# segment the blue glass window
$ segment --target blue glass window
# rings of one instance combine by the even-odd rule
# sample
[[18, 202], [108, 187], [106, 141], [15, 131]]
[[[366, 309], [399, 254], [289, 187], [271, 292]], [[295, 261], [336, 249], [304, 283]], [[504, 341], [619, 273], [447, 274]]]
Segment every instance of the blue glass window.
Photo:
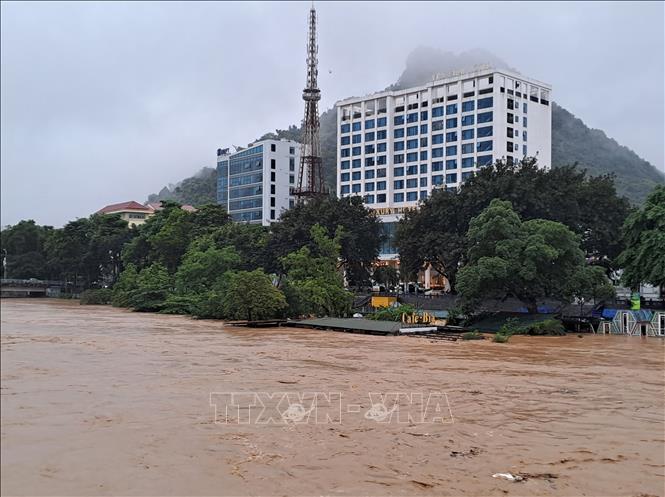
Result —
[[341, 169], [344, 170], [349, 169], [350, 167], [350, 162], [347, 160], [343, 161], [341, 161]]
[[340, 191], [342, 195], [350, 193], [350, 186], [348, 185], [342, 185], [340, 189]]
[[356, 171], [352, 173], [352, 179], [353, 181], [357, 181], [361, 179], [361, 173], [360, 171]]
[[376, 172], [376, 174], [377, 178], [381, 178], [386, 177], [387, 171], [386, 169], [378, 169]]
[[448, 129], [457, 127], [458, 122], [457, 118], [450, 118], [446, 120], [446, 128]]
[[428, 171], [428, 165], [426, 164], [421, 164], [420, 167], [420, 173], [422, 174], [426, 174]]
[[462, 144], [461, 148], [461, 152], [462, 154], [466, 154], [473, 153], [474, 151], [474, 147], [473, 143], [465, 143], [467, 144]]
[[519, 115], [515, 115], [515, 123], [519, 123]]
[[368, 204], [374, 204], [375, 198], [375, 196], [373, 195], [366, 195], [364, 199], [365, 203]]
[[411, 192], [407, 192], [406, 199], [408, 201], [416, 201], [417, 199], [418, 192], [417, 191], [413, 191]]
[[413, 162], [418, 160], [418, 154], [415, 152], [411, 152], [413, 153], [407, 153], [406, 158], [407, 163], [409, 162]]
[[352, 155], [355, 156], [359, 155], [361, 154], [361, 150], [362, 148], [358, 146], [359, 147], [353, 147], [352, 150]]
[[394, 129], [394, 138], [400, 138], [404, 137], [404, 128], [396, 128], [398, 129]]
[[418, 147], [418, 139], [409, 139], [411, 140], [407, 140], [406, 145], [407, 143], [407, 149], [419, 148]]
[[438, 131], [443, 129], [444, 127], [444, 121], [442, 120], [438, 121], [433, 121], [432, 124], [432, 131]]
[[413, 123], [418, 121], [418, 114], [416, 111], [415, 113], [411, 113], [407, 115], [407, 123]]
[[428, 158], [428, 152], [425, 150], [420, 152], [420, 160], [427, 160]]
[[434, 175], [436, 176], [432, 176], [432, 185], [434, 186], [438, 186], [443, 184], [444, 176], [442, 175]]
[[398, 164], [403, 163], [404, 161], [404, 154], [395, 154], [393, 157], [393, 163]]
[[375, 121], [374, 119], [370, 119], [365, 121], [365, 129], [373, 129], [375, 126]]
[[361, 159], [353, 159], [352, 162], [352, 168], [360, 168], [361, 166]]
[[416, 165], [412, 165], [407, 167], [406, 172], [407, 175], [414, 175], [418, 174], [418, 166]]
[[426, 111], [422, 111], [420, 120], [427, 120], [428, 118], [428, 112]]
[[447, 133], [446, 134], [446, 141], [449, 142], [456, 142], [458, 137], [457, 132], [449, 132]]
[[462, 112], [467, 112], [475, 110], [474, 101], [467, 101], [462, 103]]
[[342, 173], [340, 177], [340, 181], [342, 182], [346, 182], [350, 181], [350, 175], [347, 171], [347, 173]]
[[375, 177], [375, 173], [374, 170], [366, 170], [365, 173], [365, 179], [372, 179]]
[[420, 187], [427, 187], [428, 183], [428, 178], [426, 177], [421, 177], [419, 181]]
[[456, 145], [454, 146], [450, 146], [446, 147], [446, 156], [450, 156], [457, 155], [457, 147]]
[[479, 98], [477, 108], [480, 109], [489, 108], [493, 106], [493, 97], [488, 97], [480, 99]]
[[526, 114], [527, 112], [527, 104], [525, 101], [523, 104], [523, 113]]
[[396, 190], [400, 189], [404, 189], [404, 180], [395, 180], [394, 183], [393, 188]]
[[[387, 163], [387, 157], [385, 156], [378, 156], [377, 159], [377, 165], [386, 165]], [[379, 145], [381, 145], [380, 143]], [[385, 145], [384, 143], [383, 145]]]
[[404, 193], [400, 192], [401, 193], [394, 193], [394, 202], [396, 203], [403, 202], [404, 200]]
[[442, 106], [440, 107], [436, 107], [432, 108], [432, 116], [433, 118], [437, 117], [441, 117], [444, 116], [444, 107]]
[[523, 132], [523, 141], [527, 141], [527, 132], [525, 129]]
[[478, 142], [477, 147], [477, 151], [480, 152], [491, 151], [492, 149], [492, 141], [486, 141], [482, 142]]
[[428, 145], [428, 139], [427, 137], [423, 137], [421, 138], [420, 139], [420, 147], [427, 147]]
[[432, 144], [440, 144], [444, 143], [444, 135], [442, 134], [432, 135]]
[[474, 115], [472, 114], [468, 115], [466, 115], [462, 116], [462, 126], [474, 125]]
[[340, 130], [341, 133], [346, 133], [350, 132], [350, 124], [348, 123], [346, 123], [341, 125]]
[[473, 167], [474, 163], [474, 161], [473, 157], [465, 157], [467, 158], [462, 158], [462, 163], [461, 161], [462, 168], [466, 168]]
[[377, 119], [377, 127], [385, 127], [387, 124], [387, 118], [385, 117], [381, 117]]
[[456, 183], [457, 181], [457, 173], [451, 173], [446, 175], [446, 183], [450, 184], [451, 183]]
[[378, 191], [385, 190], [386, 190], [387, 186], [387, 185], [386, 181], [378, 181], [376, 184], [376, 188]]
[[420, 133], [423, 134], [427, 134], [428, 132], [428, 125], [426, 124], [422, 124], [420, 127]]
[[340, 142], [342, 146], [349, 145], [350, 143], [350, 136], [342, 136]]
[[378, 194], [377, 197], [377, 203], [385, 203], [386, 201], [386, 194]]
[[416, 178], [411, 178], [406, 180], [406, 188], [417, 188], [418, 184], [418, 179]]
[[490, 112], [479, 113], [477, 116], [477, 121], [479, 124], [482, 123], [491, 122], [493, 119], [493, 114], [490, 110]]
[[350, 149], [348, 148], [343, 148], [345, 149], [341, 149], [341, 157], [349, 157], [350, 155]]
[[446, 106], [446, 114], [448, 115], [457, 113], [458, 109], [458, 107], [456, 103], [452, 104], [450, 104]]
[[432, 162], [432, 172], [436, 172], [444, 170], [443, 169], [443, 162], [441, 161], [435, 161], [437, 162]]
[[492, 126], [489, 126], [485, 127], [481, 127], [477, 129], [477, 137], [479, 138], [484, 137], [488, 137], [493, 135], [493, 130]]
[[527, 146], [525, 145], [523, 145], [523, 156], [526, 156], [527, 154]]
[[414, 136], [418, 135], [418, 126], [412, 126], [407, 128], [407, 136]]
[[378, 143], [376, 148], [379, 153], [388, 151], [387, 150], [387, 143], [385, 142], [381, 142], [383, 143]]
[[355, 144], [361, 143], [362, 139], [362, 135], [361, 134], [357, 134], [352, 136], [352, 143]]
[[453, 170], [457, 169], [457, 160], [455, 159], [448, 159], [450, 160], [446, 160], [446, 170]]
[[428, 192], [426, 191], [420, 191], [420, 200], [425, 200], [427, 198], [428, 194]]
[[461, 177], [462, 181], [465, 181], [473, 175], [473, 172], [469, 171], [470, 172], [463, 172]]
[[367, 154], [371, 154], [375, 153], [375, 146], [372, 144], [365, 146], [365, 153]]
[[476, 162], [478, 166], [483, 166], [488, 165], [492, 163], [492, 156], [490, 155], [486, 155], [484, 156], [478, 156]]
[[365, 191], [367, 192], [374, 191], [375, 185], [375, 183], [371, 182], [365, 184]]
[[394, 151], [399, 151], [404, 150], [404, 141], [396, 141], [398, 142], [394, 142]]
[[352, 131], [360, 131], [361, 129], [361, 123], [359, 122], [354, 122], [352, 125]]
[[523, 120], [523, 125], [526, 129], [527, 125], [527, 117], [525, 116]]
[[404, 167], [396, 167], [393, 172], [393, 176], [398, 177], [404, 176]]
[[352, 193], [360, 193], [361, 191], [361, 184], [353, 184], [352, 187]]
[[433, 148], [432, 151], [432, 158], [443, 157], [443, 152], [444, 152], [442, 147], [438, 147], [440, 148]]
[[375, 133], [373, 132], [368, 132], [366, 133], [365, 134], [365, 141], [374, 141], [375, 137]]
[[404, 124], [404, 116], [400, 115], [398, 116], [394, 116], [394, 125], [396, 126]]
[[465, 129], [467, 130], [462, 130], [462, 140], [474, 139], [474, 129]]

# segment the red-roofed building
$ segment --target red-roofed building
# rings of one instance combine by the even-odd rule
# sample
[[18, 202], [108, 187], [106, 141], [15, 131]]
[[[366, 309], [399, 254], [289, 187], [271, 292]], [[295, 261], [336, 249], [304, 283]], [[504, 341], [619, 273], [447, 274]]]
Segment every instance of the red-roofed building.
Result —
[[108, 205], [98, 211], [97, 214], [119, 214], [122, 219], [127, 221], [130, 226], [143, 224], [155, 211], [152, 207], [141, 204], [135, 201], [128, 201], [120, 203]]

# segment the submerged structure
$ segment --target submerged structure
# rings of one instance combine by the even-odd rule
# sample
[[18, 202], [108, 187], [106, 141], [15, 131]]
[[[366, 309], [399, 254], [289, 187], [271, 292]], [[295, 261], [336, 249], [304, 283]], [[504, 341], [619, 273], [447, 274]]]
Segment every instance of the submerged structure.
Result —
[[318, 49], [316, 33], [316, 10], [312, 4], [309, 16], [309, 29], [307, 47], [307, 83], [302, 95], [305, 102], [305, 110], [302, 125], [302, 140], [297, 188], [294, 192], [300, 203], [309, 198], [317, 197], [326, 193], [323, 179], [320, 140], [320, 126], [318, 104], [321, 97], [321, 93], [318, 87]]

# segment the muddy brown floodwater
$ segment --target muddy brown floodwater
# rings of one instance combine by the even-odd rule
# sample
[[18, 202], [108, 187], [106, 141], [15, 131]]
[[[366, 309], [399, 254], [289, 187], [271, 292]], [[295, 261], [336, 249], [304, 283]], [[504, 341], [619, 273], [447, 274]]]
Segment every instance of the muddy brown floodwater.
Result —
[[[133, 313], [113, 308], [42, 299], [30, 300], [2, 300], [2, 415], [1, 490], [3, 495], [451, 495], [663, 496], [665, 477], [665, 413], [664, 342], [657, 338], [602, 336], [536, 338], [514, 337], [508, 345], [484, 341], [441, 343], [413, 337], [379, 337], [294, 329], [244, 329], [183, 317]], [[418, 397], [370, 398], [369, 394], [412, 393], [427, 394], [446, 393], [448, 402], [435, 402], [418, 412]], [[341, 397], [331, 396], [318, 417], [312, 411], [313, 392], [339, 393]], [[247, 406], [248, 394], [229, 401], [224, 392], [256, 393], [266, 412]], [[505, 472], [524, 478], [517, 483], [492, 476]], [[305, 394], [299, 403], [291, 395]]]

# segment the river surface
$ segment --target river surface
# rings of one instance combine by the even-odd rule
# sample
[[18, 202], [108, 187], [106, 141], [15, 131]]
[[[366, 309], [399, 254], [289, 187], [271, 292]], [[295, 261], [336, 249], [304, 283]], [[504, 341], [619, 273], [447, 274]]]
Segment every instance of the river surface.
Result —
[[[414, 337], [381, 337], [285, 328], [259, 329], [234, 328], [219, 322], [132, 312], [115, 308], [44, 299], [4, 299], [1, 304], [1, 471], [1, 495], [377, 495], [450, 495], [663, 496], [665, 478], [665, 345], [662, 339], [618, 336], [514, 337], [507, 345], [486, 341], [436, 342]], [[505, 472], [523, 478], [516, 482], [492, 475]]]

